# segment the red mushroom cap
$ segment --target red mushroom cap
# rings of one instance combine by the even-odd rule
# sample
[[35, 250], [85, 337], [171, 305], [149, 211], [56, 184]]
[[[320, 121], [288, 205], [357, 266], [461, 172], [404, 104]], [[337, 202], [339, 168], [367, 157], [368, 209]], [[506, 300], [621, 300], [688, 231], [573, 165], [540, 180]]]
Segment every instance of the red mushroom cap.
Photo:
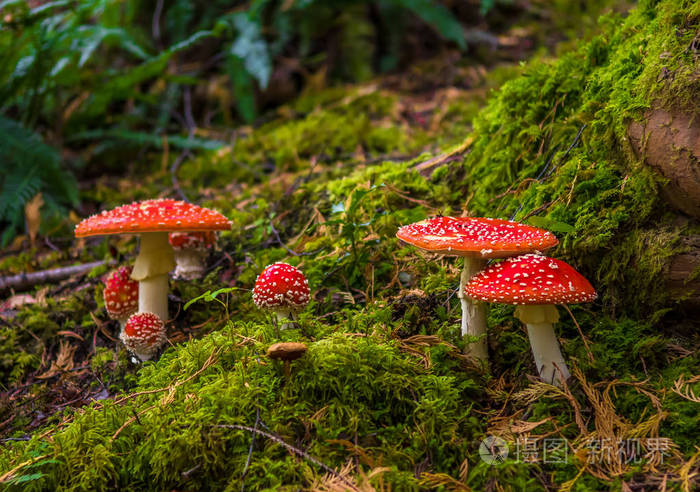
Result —
[[109, 316], [114, 319], [119, 319], [126, 318], [137, 311], [138, 307], [138, 281], [131, 279], [131, 275], [133, 268], [130, 266], [122, 266], [111, 273], [105, 282], [105, 286], [103, 294], [106, 309]]
[[587, 302], [592, 301], [598, 296], [589, 282], [571, 266], [561, 260], [534, 254], [529, 254], [513, 258], [491, 265], [471, 279], [465, 287], [465, 293], [472, 298], [484, 301], [511, 304], [563, 304]]
[[213, 246], [216, 241], [216, 235], [214, 231], [197, 231], [193, 232], [171, 232], [169, 235], [169, 242], [175, 251], [188, 249], [199, 250], [203, 251]]
[[158, 316], [153, 313], [143, 312], [132, 315], [128, 320], [125, 326], [121, 338], [127, 348], [132, 352], [138, 355], [146, 354], [150, 357], [166, 340], [166, 333], [164, 323]]
[[182, 201], [170, 199], [154, 199], [121, 206], [109, 211], [105, 211], [85, 219], [75, 227], [75, 237], [83, 237], [97, 235], [152, 232], [228, 230], [231, 226], [231, 222], [221, 214], [212, 210]]
[[276, 263], [266, 267], [256, 280], [253, 292], [253, 301], [259, 308], [277, 308], [284, 307], [292, 310], [302, 308], [309, 302], [310, 292], [307, 280], [302, 272], [296, 268], [286, 263]]
[[399, 228], [395, 236], [410, 244], [431, 252], [462, 256], [475, 256], [483, 258], [499, 258], [537, 251], [543, 251], [556, 245], [559, 241], [551, 232], [538, 228], [502, 219], [484, 218], [438, 216]]

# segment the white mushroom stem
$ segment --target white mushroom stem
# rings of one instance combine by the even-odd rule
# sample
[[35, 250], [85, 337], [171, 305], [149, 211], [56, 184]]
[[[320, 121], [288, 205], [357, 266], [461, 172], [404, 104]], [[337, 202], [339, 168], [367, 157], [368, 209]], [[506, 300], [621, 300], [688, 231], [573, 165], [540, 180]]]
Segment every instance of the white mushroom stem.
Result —
[[174, 252], [176, 264], [176, 268], [174, 273], [174, 277], [189, 280], [195, 280], [202, 277], [204, 270], [204, 260], [207, 254], [207, 251], [202, 249], [187, 248], [177, 250]]
[[552, 326], [559, 320], [559, 315], [554, 305], [521, 305], [516, 308], [515, 316], [526, 324], [528, 334], [534, 358], [539, 374], [543, 381], [561, 388], [562, 380], [565, 381], [571, 376], [561, 352], [559, 343]]
[[462, 313], [461, 330], [462, 336], [479, 337], [477, 341], [472, 342], [467, 345], [465, 352], [476, 360], [487, 362], [488, 358], [486, 330], [486, 315], [484, 303], [471, 298], [466, 295], [464, 290], [466, 285], [472, 277], [484, 268], [486, 261], [479, 258], [464, 257], [464, 266], [460, 278], [460, 284], [458, 294], [461, 303]]
[[280, 324], [280, 329], [287, 329], [292, 328], [295, 320], [294, 313], [289, 309], [285, 308], [281, 308], [274, 311], [274, 312], [278, 321]]
[[134, 264], [132, 278], [139, 281], [139, 303], [138, 312], [150, 312], [155, 314], [164, 321], [168, 321], [168, 274], [175, 266], [173, 251], [168, 241], [168, 232], [150, 232], [141, 234], [139, 254]]
[[119, 336], [121, 337], [125, 330], [125, 327], [129, 316], [121, 318], [118, 318], [117, 321], [119, 322], [120, 328], [120, 332]]

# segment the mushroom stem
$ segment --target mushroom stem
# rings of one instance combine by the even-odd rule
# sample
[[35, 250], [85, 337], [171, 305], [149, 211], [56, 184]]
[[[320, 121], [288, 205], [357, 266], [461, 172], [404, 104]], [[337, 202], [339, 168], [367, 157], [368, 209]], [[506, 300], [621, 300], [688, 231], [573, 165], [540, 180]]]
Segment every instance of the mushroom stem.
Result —
[[558, 313], [553, 305], [521, 305], [516, 308], [515, 316], [526, 324], [529, 339], [537, 369], [542, 380], [550, 384], [561, 387], [563, 382], [571, 376], [561, 352], [559, 343], [552, 326], [559, 318]]
[[486, 331], [486, 315], [484, 303], [473, 299], [469, 297], [465, 294], [465, 286], [473, 276], [484, 268], [487, 261], [477, 258], [464, 257], [464, 266], [460, 278], [460, 284], [458, 294], [461, 303], [462, 313], [461, 330], [462, 336], [479, 337], [477, 341], [469, 343], [466, 348], [465, 353], [471, 356], [477, 360], [486, 362], [488, 358]]
[[155, 314], [164, 321], [169, 319], [167, 298], [168, 288], [168, 274], [175, 266], [173, 251], [168, 241], [168, 232], [150, 232], [141, 234], [140, 250], [135, 262], [132, 274], [132, 278], [139, 281], [139, 305], [138, 312], [150, 312]]
[[167, 296], [168, 288], [168, 274], [161, 274], [140, 281], [139, 288], [139, 313], [148, 312], [155, 314], [163, 320], [168, 320], [168, 300]]
[[280, 329], [288, 329], [292, 327], [295, 320], [294, 316], [292, 311], [288, 309], [279, 309], [275, 310], [275, 314], [280, 325]]
[[119, 336], [121, 337], [125, 330], [126, 322], [127, 324], [128, 317], [122, 317], [124, 318], [120, 318], [116, 321], [118, 321], [120, 326], [120, 331]]
[[195, 280], [202, 277], [204, 270], [204, 260], [207, 254], [207, 250], [200, 250], [189, 248], [175, 251], [176, 268], [174, 274], [174, 278], [181, 278], [185, 280]]

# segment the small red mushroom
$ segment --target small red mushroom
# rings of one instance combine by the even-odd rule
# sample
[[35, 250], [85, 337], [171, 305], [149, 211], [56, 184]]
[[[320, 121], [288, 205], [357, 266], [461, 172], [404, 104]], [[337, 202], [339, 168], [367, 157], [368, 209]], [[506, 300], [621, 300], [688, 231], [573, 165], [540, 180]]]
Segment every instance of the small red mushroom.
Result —
[[561, 381], [566, 381], [570, 375], [560, 349], [552, 324], [558, 321], [559, 315], [554, 305], [595, 301], [597, 295], [590, 283], [572, 267], [561, 260], [534, 254], [529, 254], [505, 260], [490, 266], [474, 277], [465, 287], [466, 294], [478, 300], [518, 305], [514, 315], [526, 325], [533, 354], [539, 374], [544, 381], [561, 386]]
[[[307, 280], [302, 272], [296, 268], [286, 263], [276, 263], [266, 267], [257, 279], [253, 291], [253, 300], [257, 307], [269, 310], [275, 313], [279, 321], [290, 319], [294, 320], [294, 314], [307, 305], [310, 298], [310, 292]], [[287, 328], [290, 323], [284, 323], [281, 328]]]
[[132, 266], [122, 266], [110, 274], [106, 279], [103, 294], [106, 309], [109, 316], [113, 319], [118, 320], [123, 331], [125, 323], [129, 317], [137, 311], [138, 307], [138, 282], [131, 279]]
[[149, 360], [166, 341], [166, 333], [164, 322], [156, 315], [152, 313], [138, 313], [130, 316], [120, 337], [120, 338], [128, 350], [142, 361]]
[[555, 246], [558, 242], [557, 238], [549, 231], [507, 220], [490, 218], [459, 217], [438, 216], [399, 228], [396, 235], [401, 240], [429, 252], [464, 257], [464, 264], [460, 279], [458, 295], [461, 301], [462, 313], [461, 331], [463, 336], [479, 337], [479, 340], [468, 345], [466, 352], [476, 359], [482, 361], [487, 361], [486, 330], [486, 313], [482, 304], [474, 301], [465, 295], [464, 288], [468, 280], [486, 265], [486, 260], [492, 258], [503, 258], [536, 251], [540, 252]]
[[187, 280], [194, 280], [200, 278], [204, 272], [204, 261], [208, 251], [212, 248], [216, 241], [216, 234], [212, 231], [196, 231], [194, 232], [171, 232], [169, 235], [169, 242], [173, 249], [176, 266], [174, 273], [174, 278], [181, 278]]

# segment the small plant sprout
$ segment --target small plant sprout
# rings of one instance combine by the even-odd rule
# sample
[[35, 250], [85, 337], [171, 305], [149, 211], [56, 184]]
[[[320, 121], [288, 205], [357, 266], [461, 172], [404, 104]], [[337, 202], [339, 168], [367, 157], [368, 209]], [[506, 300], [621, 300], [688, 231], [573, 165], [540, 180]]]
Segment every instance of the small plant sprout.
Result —
[[289, 379], [290, 375], [290, 362], [303, 356], [307, 352], [307, 347], [305, 344], [298, 342], [282, 342], [271, 345], [267, 351], [267, 356], [274, 360], [280, 360], [284, 362], [284, 373], [286, 378]]
[[164, 322], [156, 315], [152, 313], [138, 313], [130, 316], [120, 337], [126, 347], [134, 356], [143, 361], [151, 359], [166, 340], [166, 332]]
[[138, 306], [138, 282], [132, 279], [131, 280], [132, 266], [122, 266], [112, 272], [106, 279], [103, 294], [106, 311], [111, 318], [119, 321], [122, 333], [128, 317], [137, 312]]
[[139, 303], [138, 312], [152, 312], [164, 321], [168, 319], [167, 295], [168, 291], [168, 274], [175, 266], [173, 250], [168, 241], [168, 233], [176, 231], [209, 231], [230, 229], [231, 222], [218, 212], [185, 202], [168, 199], [154, 199], [122, 206], [109, 211], [105, 211], [83, 220], [75, 227], [75, 237], [82, 237], [115, 234], [135, 234], [140, 236], [140, 246], [131, 277], [139, 282]]
[[289, 328], [291, 324], [287, 320], [294, 320], [295, 314], [309, 303], [310, 293], [307, 279], [300, 270], [286, 263], [275, 263], [266, 267], [257, 279], [253, 291], [253, 301], [258, 308], [271, 311], [276, 315], [278, 321], [282, 323], [281, 329]]
[[514, 315], [526, 325], [534, 359], [541, 378], [546, 382], [560, 386], [570, 375], [553, 328], [559, 317], [555, 304], [567, 304], [593, 301], [598, 295], [588, 281], [568, 264], [560, 260], [534, 254], [529, 254], [505, 260], [490, 266], [476, 276], [467, 284], [465, 291], [470, 297], [484, 301], [518, 305]]
[[209, 251], [216, 242], [216, 233], [212, 231], [199, 231], [195, 232], [171, 232], [169, 235], [169, 242], [173, 249], [176, 266], [174, 273], [174, 278], [181, 278], [187, 280], [195, 280], [201, 278], [204, 272], [204, 261]]
[[462, 256], [464, 260], [458, 293], [462, 309], [461, 332], [463, 336], [478, 337], [477, 341], [471, 343], [467, 346], [466, 353], [475, 359], [484, 363], [489, 359], [486, 340], [486, 314], [483, 304], [474, 300], [465, 294], [464, 288], [468, 281], [484, 267], [488, 259], [508, 257], [530, 252], [546, 250], [556, 245], [559, 240], [551, 233], [542, 229], [502, 219], [484, 218], [438, 216], [399, 228], [396, 235], [401, 240], [428, 252], [446, 255]]

